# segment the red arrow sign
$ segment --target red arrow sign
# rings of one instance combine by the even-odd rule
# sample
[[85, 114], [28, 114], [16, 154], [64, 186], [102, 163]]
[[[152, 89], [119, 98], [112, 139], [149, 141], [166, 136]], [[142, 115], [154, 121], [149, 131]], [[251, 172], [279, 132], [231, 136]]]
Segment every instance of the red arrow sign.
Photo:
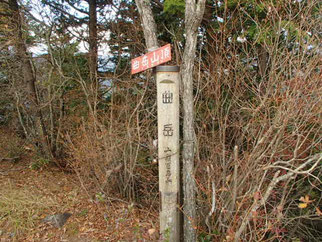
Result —
[[131, 61], [132, 66], [131, 70], [131, 74], [135, 74], [137, 73], [162, 64], [171, 60], [171, 46], [172, 45], [168, 44], [164, 46], [146, 54], [142, 56], [136, 58]]

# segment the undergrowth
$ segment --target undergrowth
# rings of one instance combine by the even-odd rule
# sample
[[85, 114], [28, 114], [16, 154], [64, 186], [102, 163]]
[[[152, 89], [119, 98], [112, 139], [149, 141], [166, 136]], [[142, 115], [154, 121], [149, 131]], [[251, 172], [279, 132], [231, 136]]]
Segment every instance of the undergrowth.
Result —
[[0, 162], [1, 160], [18, 161], [23, 156], [25, 152], [24, 145], [24, 141], [18, 137], [16, 136], [12, 136], [10, 133], [3, 130], [0, 130]]
[[41, 216], [50, 210], [59, 207], [58, 201], [52, 198], [45, 197], [41, 195], [36, 193], [32, 190], [24, 187], [20, 188], [9, 183], [8, 182], [7, 186], [2, 186], [1, 190], [0, 203], [0, 226], [3, 233], [9, 233], [13, 237], [18, 236], [34, 228], [39, 221]]

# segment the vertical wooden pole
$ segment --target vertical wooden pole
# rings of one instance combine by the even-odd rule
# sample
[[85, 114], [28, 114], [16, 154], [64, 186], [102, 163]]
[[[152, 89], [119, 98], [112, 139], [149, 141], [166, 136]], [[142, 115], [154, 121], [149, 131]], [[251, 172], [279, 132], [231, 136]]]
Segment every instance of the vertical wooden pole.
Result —
[[160, 217], [160, 228], [163, 240], [174, 242], [180, 240], [179, 199], [180, 184], [179, 147], [179, 66], [157, 66], [156, 69], [157, 94], [158, 116], [158, 147], [159, 169], [159, 186], [161, 206]]

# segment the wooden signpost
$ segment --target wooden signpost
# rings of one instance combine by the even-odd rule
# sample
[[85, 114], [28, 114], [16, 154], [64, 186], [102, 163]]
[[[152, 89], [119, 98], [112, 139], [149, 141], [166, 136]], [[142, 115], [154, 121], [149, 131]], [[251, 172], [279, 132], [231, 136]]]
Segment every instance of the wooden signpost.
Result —
[[158, 118], [158, 153], [159, 175], [160, 207], [160, 230], [162, 239], [173, 242], [180, 241], [180, 218], [179, 214], [180, 184], [180, 176], [179, 155], [180, 151], [179, 142], [179, 66], [157, 66], [171, 60], [171, 51], [170, 44], [167, 45], [132, 60], [132, 68], [131, 73], [134, 74], [156, 66], [157, 98]]
[[179, 241], [180, 237], [179, 214], [180, 185], [179, 148], [179, 67], [175, 66], [158, 66], [156, 69], [157, 95], [158, 119], [158, 150], [159, 172], [159, 186], [161, 207], [160, 216], [160, 228], [163, 239], [170, 241]]

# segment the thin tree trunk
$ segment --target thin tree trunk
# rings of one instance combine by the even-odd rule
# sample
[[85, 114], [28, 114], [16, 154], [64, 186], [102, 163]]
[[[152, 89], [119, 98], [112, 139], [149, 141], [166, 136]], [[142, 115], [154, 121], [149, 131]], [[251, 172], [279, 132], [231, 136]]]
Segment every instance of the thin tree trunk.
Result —
[[96, 0], [89, 0], [89, 64], [90, 74], [92, 82], [96, 82], [97, 66], [98, 51], [97, 38], [97, 12], [96, 7], [97, 9], [97, 4]]
[[97, 0], [88, 0], [89, 6], [89, 68], [90, 72], [91, 88], [89, 98], [90, 96], [90, 100], [87, 100], [94, 121], [95, 131], [97, 131], [97, 126], [96, 128], [97, 122], [97, 104], [99, 84], [98, 85], [97, 70], [98, 53], [97, 32]]
[[258, 62], [259, 72], [263, 80], [267, 79], [266, 78], [266, 75], [268, 71], [269, 61], [269, 54], [265, 48], [265, 47], [261, 45], [262, 46], [257, 47], [258, 57]]
[[9, 0], [9, 7], [12, 15], [11, 22], [15, 31], [15, 42], [16, 52], [17, 56], [21, 62], [21, 65], [23, 74], [24, 82], [27, 88], [28, 93], [28, 97], [31, 102], [31, 106], [32, 114], [35, 115], [36, 128], [40, 141], [42, 148], [42, 152], [47, 158], [51, 158], [52, 156], [48, 141], [48, 136], [45, 128], [37, 94], [35, 85], [36, 79], [32, 67], [30, 58], [27, 53], [27, 49], [24, 40], [22, 25], [22, 20], [20, 14], [19, 6], [16, 0]]
[[182, 97], [183, 109], [183, 148], [182, 152], [183, 162], [183, 166], [182, 170], [183, 174], [183, 184], [184, 202], [183, 206], [184, 218], [184, 241], [189, 241], [193, 242], [197, 241], [195, 228], [196, 216], [196, 200], [195, 196], [196, 190], [194, 174], [194, 155], [195, 141], [194, 122], [193, 83], [193, 71], [196, 48], [198, 31], [198, 28], [200, 24], [204, 13], [205, 5], [205, 0], [186, 0], [185, 15], [185, 21], [186, 43], [183, 56], [183, 62], [181, 72], [183, 91]]
[[156, 29], [156, 25], [151, 8], [150, 4], [150, 0], [135, 0], [137, 6], [141, 17], [141, 21], [143, 28], [146, 44], [148, 51], [150, 51], [158, 47], [158, 43]]

